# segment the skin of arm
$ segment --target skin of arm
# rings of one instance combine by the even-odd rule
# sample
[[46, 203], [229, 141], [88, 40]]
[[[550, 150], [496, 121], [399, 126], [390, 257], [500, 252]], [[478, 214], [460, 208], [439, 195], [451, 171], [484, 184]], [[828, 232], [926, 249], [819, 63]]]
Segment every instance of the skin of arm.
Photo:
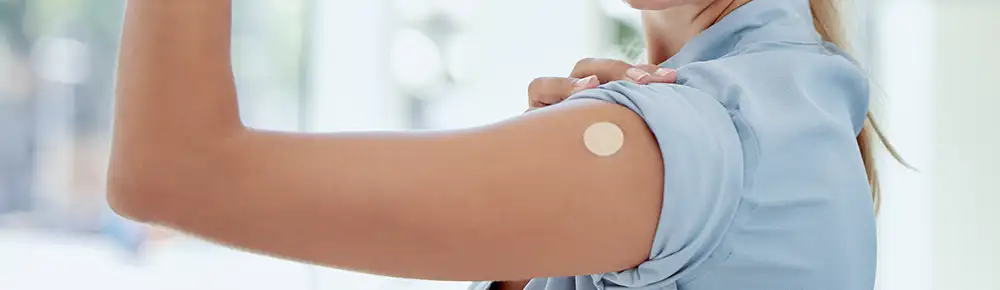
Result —
[[[141, 221], [162, 225], [226, 245], [269, 255], [343, 269], [401, 277], [442, 280], [484, 280], [499, 281], [612, 272], [634, 267], [647, 259], [662, 206], [663, 164], [656, 141], [641, 118], [626, 108], [598, 101], [570, 101], [492, 125], [464, 130], [412, 133], [352, 133], [321, 135], [269, 132], [245, 128], [240, 121], [229, 53], [231, 2], [219, 0], [129, 0], [120, 58], [114, 142], [109, 179], [109, 203], [121, 214]], [[600, 158], [586, 150], [582, 138], [585, 128], [597, 122], [615, 122], [625, 133], [624, 148], [612, 157]]]

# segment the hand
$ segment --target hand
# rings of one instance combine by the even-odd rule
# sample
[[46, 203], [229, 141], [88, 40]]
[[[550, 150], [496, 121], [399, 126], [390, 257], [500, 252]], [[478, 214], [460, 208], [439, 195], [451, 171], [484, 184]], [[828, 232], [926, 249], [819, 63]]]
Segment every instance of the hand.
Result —
[[633, 65], [619, 60], [587, 58], [578, 62], [569, 77], [544, 77], [533, 80], [528, 89], [529, 101], [529, 111], [558, 103], [575, 93], [583, 90], [595, 88], [604, 83], [615, 81], [627, 81], [640, 84], [659, 83], [672, 83], [676, 81], [676, 71], [652, 65]]

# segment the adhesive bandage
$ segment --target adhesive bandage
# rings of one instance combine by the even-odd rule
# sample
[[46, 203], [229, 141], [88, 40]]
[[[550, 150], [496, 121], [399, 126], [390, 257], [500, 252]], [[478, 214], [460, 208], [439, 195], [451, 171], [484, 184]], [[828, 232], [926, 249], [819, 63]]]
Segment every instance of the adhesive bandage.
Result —
[[622, 130], [615, 124], [608, 122], [600, 122], [592, 125], [587, 128], [584, 133], [584, 143], [588, 150], [599, 157], [609, 157], [614, 155], [620, 151], [624, 143], [624, 135]]

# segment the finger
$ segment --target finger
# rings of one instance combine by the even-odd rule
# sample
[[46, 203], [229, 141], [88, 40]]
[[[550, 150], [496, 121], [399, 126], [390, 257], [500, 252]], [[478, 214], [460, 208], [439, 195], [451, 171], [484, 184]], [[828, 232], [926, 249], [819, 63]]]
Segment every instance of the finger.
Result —
[[578, 61], [570, 76], [578, 78], [591, 75], [596, 75], [603, 83], [614, 81], [628, 81], [643, 84], [647, 84], [651, 82], [658, 82], [663, 83], [672, 82], [676, 79], [675, 75], [671, 77], [671, 69], [661, 69], [652, 65], [645, 65], [635, 66], [623, 61], [611, 59], [588, 58]]
[[528, 99], [530, 108], [535, 108], [544, 107], [553, 104], [558, 103], [568, 92], [572, 90], [574, 84], [577, 79], [553, 77], [535, 78], [529, 85], [528, 90]]
[[662, 68], [658, 66], [654, 65], [646, 64], [642, 64], [634, 66], [651, 74], [650, 83], [672, 83], [676, 82], [677, 78], [677, 71], [673, 69], [667, 68]]
[[572, 78], [560, 78], [556, 77], [548, 78], [538, 78], [529, 85], [529, 106], [534, 107], [543, 107], [561, 102], [569, 96], [577, 92], [587, 89], [595, 88], [601, 84], [596, 76], [590, 76], [582, 79]]
[[596, 76], [591, 76], [580, 79], [576, 78], [566, 78], [554, 77], [538, 78], [532, 81], [528, 88], [529, 103], [529, 107], [534, 108], [539, 108], [558, 103], [574, 93], [587, 89], [595, 88], [601, 83]]
[[567, 98], [572, 95], [584, 90], [596, 88], [601, 85], [601, 81], [599, 79], [596, 75], [592, 75], [582, 79], [578, 79], [574, 81], [574, 88], [567, 97]]
[[[628, 75], [628, 71], [634, 67], [630, 64], [624, 61], [609, 59], [588, 58], [578, 61], [570, 75], [571, 77], [578, 78], [594, 75], [603, 82], [607, 82], [623, 80], [634, 81], [636, 80]], [[642, 78], [643, 70], [638, 72], [633, 72], [636, 78]]]

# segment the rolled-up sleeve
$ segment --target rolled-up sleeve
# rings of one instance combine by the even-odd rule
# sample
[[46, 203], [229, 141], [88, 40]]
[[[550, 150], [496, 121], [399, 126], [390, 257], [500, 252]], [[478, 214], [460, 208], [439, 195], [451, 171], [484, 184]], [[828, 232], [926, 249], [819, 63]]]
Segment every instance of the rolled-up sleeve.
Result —
[[606, 273], [592, 276], [597, 289], [672, 289], [698, 275], [714, 259], [728, 254], [720, 245], [737, 211], [744, 187], [744, 146], [736, 128], [740, 126], [738, 112], [727, 108], [717, 99], [692, 88], [673, 84], [638, 85], [624, 82], [615, 82], [575, 94], [569, 100], [588, 98], [619, 104], [630, 109], [643, 118], [658, 142], [664, 162], [664, 198], [659, 222], [649, 260], [634, 269], [613, 273]]

